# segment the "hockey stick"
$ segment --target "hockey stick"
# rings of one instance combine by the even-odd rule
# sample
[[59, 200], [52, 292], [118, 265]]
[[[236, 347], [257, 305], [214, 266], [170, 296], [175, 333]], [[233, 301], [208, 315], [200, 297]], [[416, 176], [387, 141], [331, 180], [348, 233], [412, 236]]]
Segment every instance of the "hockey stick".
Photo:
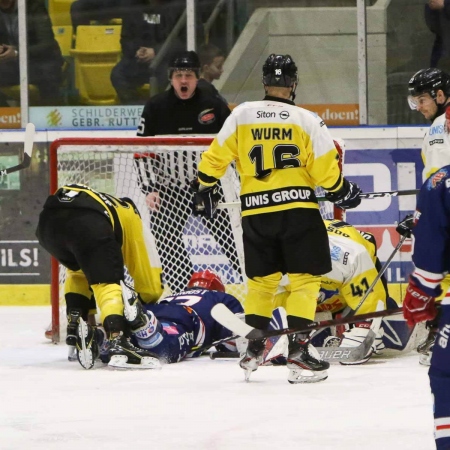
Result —
[[34, 124], [28, 123], [26, 127], [24, 143], [24, 151], [22, 161], [17, 165], [4, 169], [0, 170], [0, 176], [5, 176], [9, 174], [20, 170], [29, 167], [31, 160], [32, 153], [34, 140], [35, 128]]
[[[312, 330], [350, 323], [353, 323], [375, 318], [393, 315], [402, 313], [402, 308], [394, 308], [381, 311], [377, 311], [350, 317], [347, 316], [328, 320], [311, 322], [306, 326], [302, 328], [288, 328], [277, 330], [262, 330], [256, 329], [243, 322], [231, 311], [224, 305], [219, 303], [212, 308], [211, 313], [212, 317], [218, 322], [238, 336], [244, 337], [248, 339], [262, 339], [275, 336], [287, 335], [297, 333], [304, 333]], [[235, 339], [235, 336], [226, 339], [229, 340]], [[216, 342], [210, 345], [220, 344]], [[220, 341], [225, 343], [225, 340]]]
[[[339, 361], [354, 362], [363, 359], [370, 349], [373, 342], [376, 336], [374, 331], [370, 330], [364, 341], [359, 346], [351, 348], [315, 347], [322, 359], [331, 362], [341, 362]], [[222, 359], [239, 358], [240, 353], [236, 351], [235, 352], [231, 351], [225, 352], [216, 351], [209, 354], [211, 359]], [[233, 337], [226, 338], [210, 345], [213, 346], [236, 338], [236, 336], [231, 336]], [[273, 359], [283, 355], [277, 355], [276, 357], [270, 358]], [[271, 361], [268, 360], [264, 362]]]
[[[410, 189], [412, 190], [395, 191], [375, 192], [361, 193], [358, 198], [365, 199], [370, 199], [388, 197], [394, 197], [408, 195], [416, 195], [421, 191], [417, 189]], [[241, 202], [225, 202], [223, 203], [219, 203], [217, 207], [219, 209], [230, 207], [236, 207], [241, 205]], [[327, 197], [317, 197], [317, 201], [328, 201]]]

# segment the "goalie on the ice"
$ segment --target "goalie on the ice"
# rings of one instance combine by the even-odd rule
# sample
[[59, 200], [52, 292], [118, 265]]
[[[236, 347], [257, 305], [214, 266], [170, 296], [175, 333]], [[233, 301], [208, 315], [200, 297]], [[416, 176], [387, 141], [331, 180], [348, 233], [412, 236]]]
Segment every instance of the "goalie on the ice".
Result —
[[[373, 312], [377, 310], [379, 301], [383, 302], [383, 310], [387, 307], [398, 308], [396, 301], [389, 297], [386, 280], [382, 276], [369, 292], [369, 289], [377, 277], [381, 268], [381, 264], [377, 256], [377, 246], [374, 236], [367, 232], [361, 232], [346, 222], [335, 220], [324, 220], [328, 235], [330, 252], [332, 263], [332, 270], [321, 277], [321, 287], [317, 302], [316, 312], [330, 315], [353, 313], [363, 298], [366, 297], [361, 305], [356, 311], [355, 315]], [[413, 330], [408, 328], [405, 322], [396, 321], [395, 324], [390, 324], [390, 332], [395, 334], [395, 344], [390, 338], [384, 339], [383, 321], [379, 327], [378, 323], [372, 325], [372, 321], [362, 321], [354, 324], [340, 337], [330, 335], [329, 330], [318, 334], [313, 340], [313, 344], [317, 346], [338, 345], [342, 348], [355, 348], [362, 344], [372, 327], [376, 337], [370, 349], [362, 359], [350, 362], [343, 359], [338, 362], [344, 365], [352, 365], [366, 363], [373, 354], [381, 354], [385, 346], [397, 350], [402, 350], [407, 346]], [[408, 215], [398, 226], [396, 230], [410, 238], [412, 223], [412, 218]], [[277, 295], [276, 306], [283, 306], [285, 299], [289, 293], [290, 287], [285, 279], [281, 292]]]

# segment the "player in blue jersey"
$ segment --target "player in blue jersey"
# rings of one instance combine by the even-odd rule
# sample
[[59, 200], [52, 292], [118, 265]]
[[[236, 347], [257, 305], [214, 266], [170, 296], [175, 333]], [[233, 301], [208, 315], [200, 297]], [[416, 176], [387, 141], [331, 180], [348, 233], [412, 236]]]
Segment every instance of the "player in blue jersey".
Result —
[[[403, 304], [404, 317], [410, 325], [433, 319], [437, 314], [435, 300], [442, 292], [441, 284], [445, 276], [450, 270], [450, 164], [443, 167], [429, 177], [422, 186], [417, 203], [413, 233], [415, 240], [413, 258], [415, 269], [411, 275]], [[441, 303], [441, 314], [439, 319], [437, 336], [433, 351], [429, 373], [430, 383], [434, 401], [435, 437], [437, 450], [450, 450], [450, 348], [449, 344], [450, 332], [450, 297], [447, 293]]]
[[[156, 304], [142, 304], [145, 316], [130, 326], [132, 337], [138, 347], [149, 350], [160, 357], [163, 362], [172, 363], [178, 362], [187, 357], [195, 357], [200, 355], [202, 351], [195, 351], [199, 348], [206, 348], [218, 340], [232, 336], [231, 332], [213, 319], [211, 315], [211, 310], [217, 303], [222, 303], [235, 313], [243, 313], [243, 308], [238, 300], [232, 295], [225, 293], [225, 289], [219, 277], [210, 271], [193, 273], [185, 291], [164, 298]], [[230, 341], [226, 347], [228, 351], [232, 349], [234, 344]]]

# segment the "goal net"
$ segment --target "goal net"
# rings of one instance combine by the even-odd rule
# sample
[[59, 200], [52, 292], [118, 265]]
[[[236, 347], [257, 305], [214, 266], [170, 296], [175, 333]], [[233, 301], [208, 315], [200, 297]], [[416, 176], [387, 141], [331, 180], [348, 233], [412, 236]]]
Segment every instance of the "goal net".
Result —
[[[212, 221], [191, 215], [192, 194], [189, 189], [189, 181], [195, 178], [201, 153], [206, 150], [213, 137], [178, 137], [125, 138], [63, 138], [53, 142], [50, 151], [50, 188], [52, 193], [62, 185], [74, 183], [84, 184], [96, 190], [117, 196], [131, 198], [139, 209], [144, 227], [151, 231], [163, 268], [164, 295], [184, 289], [192, 272], [208, 269], [218, 274], [222, 280], [228, 292], [243, 301], [246, 291], [246, 284], [239, 199], [240, 184], [238, 174], [231, 165], [221, 180], [221, 202], [234, 204], [228, 208], [220, 209]], [[60, 338], [60, 328], [65, 331], [65, 310], [64, 293], [65, 269], [52, 258], [51, 294], [52, 313], [51, 337], [56, 343]], [[323, 218], [343, 218], [342, 214], [328, 202], [319, 202]], [[126, 281], [132, 285], [133, 281], [124, 267]], [[316, 194], [323, 196], [323, 191]]]

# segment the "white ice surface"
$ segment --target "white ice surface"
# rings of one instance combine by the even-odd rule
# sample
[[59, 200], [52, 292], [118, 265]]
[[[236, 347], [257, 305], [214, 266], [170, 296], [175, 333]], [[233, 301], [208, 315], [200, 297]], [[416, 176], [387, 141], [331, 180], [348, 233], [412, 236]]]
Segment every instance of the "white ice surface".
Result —
[[103, 367], [86, 371], [76, 362], [68, 363], [66, 345], [54, 345], [45, 339], [44, 331], [49, 322], [50, 310], [46, 307], [0, 307], [0, 450], [139, 450], [191, 449], [224, 450], [282, 449], [317, 450], [434, 450], [432, 408], [426, 367], [419, 366], [417, 354], [413, 353], [402, 357], [374, 360], [363, 366], [345, 367], [333, 364], [326, 381], [310, 385], [292, 385], [287, 382], [287, 369], [283, 367], [261, 367], [247, 384], [236, 360], [211, 360], [205, 357], [165, 366], [159, 371], [113, 371]]

